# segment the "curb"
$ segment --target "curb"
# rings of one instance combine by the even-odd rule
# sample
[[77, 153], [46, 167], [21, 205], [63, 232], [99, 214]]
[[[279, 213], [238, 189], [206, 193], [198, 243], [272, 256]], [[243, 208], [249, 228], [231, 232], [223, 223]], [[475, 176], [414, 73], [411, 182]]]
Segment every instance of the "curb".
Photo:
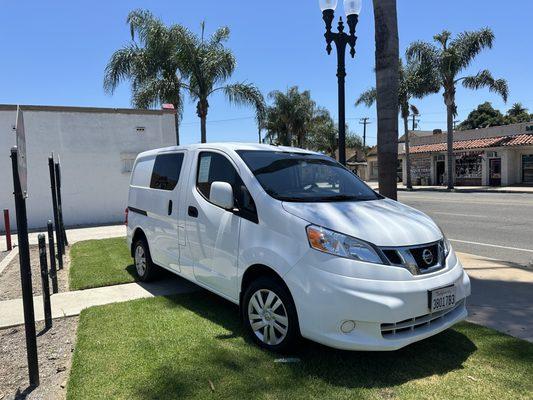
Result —
[[436, 188], [417, 188], [413, 189], [401, 188], [396, 189], [399, 191], [416, 192], [420, 191], [421, 192], [438, 192], [461, 193], [494, 193], [499, 194], [497, 193], [520, 194], [533, 194], [533, 191], [511, 190], [494, 190], [472, 189], [458, 189], [456, 188], [452, 190]]
[[0, 275], [4, 270], [17, 255], [18, 255], [19, 251], [18, 246], [16, 247], [14, 247], [10, 252], [0, 263]]

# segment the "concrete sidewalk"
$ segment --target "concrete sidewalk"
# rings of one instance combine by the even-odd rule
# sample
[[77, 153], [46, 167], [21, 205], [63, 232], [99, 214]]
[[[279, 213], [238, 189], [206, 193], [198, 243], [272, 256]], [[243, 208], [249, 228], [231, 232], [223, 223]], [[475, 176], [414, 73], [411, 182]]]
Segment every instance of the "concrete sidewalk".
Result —
[[467, 307], [469, 311], [469, 321], [488, 327], [513, 336], [533, 342], [533, 269], [523, 267], [516, 264], [464, 253], [457, 253], [471, 279], [472, 289], [472, 295], [467, 301]]
[[[509, 186], [501, 187], [479, 186], [459, 186], [454, 188], [454, 192], [465, 193], [481, 193], [485, 192], [494, 193], [506, 193], [529, 194], [533, 194], [533, 186]], [[445, 192], [449, 190], [444, 186], [413, 186], [412, 191], [422, 191]], [[372, 189], [377, 190], [378, 188], [378, 182], [374, 181], [366, 182]], [[401, 183], [398, 183], [397, 187], [399, 191], [407, 191], [406, 186]]]
[[[81, 241], [95, 239], [101, 239], [126, 236], [126, 229], [125, 225], [122, 224], [118, 225], [114, 225], [93, 227], [81, 228], [73, 228], [66, 231], [69, 244], [72, 244]], [[47, 232], [43, 230], [38, 232], [33, 232], [29, 234], [29, 240], [30, 244], [38, 244], [38, 234]], [[5, 235], [0, 235], [0, 251], [5, 251], [6, 249]], [[18, 242], [17, 235], [12, 235], [12, 242], [14, 247]]]
[[[151, 283], [135, 283], [60, 293], [51, 296], [52, 317], [57, 318], [78, 315], [84, 309], [95, 306], [144, 298], [173, 295], [195, 291], [197, 287], [183, 279], [176, 277]], [[22, 299], [0, 301], [0, 328], [4, 328], [24, 324]], [[42, 296], [35, 296], [34, 303], [35, 317], [38, 322], [44, 320]]]

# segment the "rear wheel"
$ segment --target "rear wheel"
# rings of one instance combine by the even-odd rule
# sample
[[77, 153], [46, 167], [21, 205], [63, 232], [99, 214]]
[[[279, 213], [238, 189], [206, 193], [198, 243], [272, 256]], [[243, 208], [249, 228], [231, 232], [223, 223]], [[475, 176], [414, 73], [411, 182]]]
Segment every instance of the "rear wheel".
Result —
[[255, 342], [262, 347], [275, 351], [285, 351], [290, 350], [293, 345], [295, 345], [299, 335], [298, 321], [296, 311], [291, 295], [285, 286], [273, 278], [262, 277], [251, 283], [245, 293], [242, 306], [243, 320], [248, 332]]
[[148, 246], [145, 239], [141, 238], [136, 241], [134, 245], [134, 258], [135, 268], [140, 281], [146, 282], [150, 281], [154, 279], [157, 273], [157, 267], [153, 264]]

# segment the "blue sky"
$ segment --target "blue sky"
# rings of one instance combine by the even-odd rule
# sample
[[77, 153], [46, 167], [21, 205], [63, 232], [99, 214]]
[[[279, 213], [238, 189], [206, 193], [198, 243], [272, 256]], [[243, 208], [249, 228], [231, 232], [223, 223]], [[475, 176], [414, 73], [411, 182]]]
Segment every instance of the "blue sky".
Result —
[[[2, 1], [0, 7], [0, 49], [2, 56], [0, 80], [0, 103], [113, 107], [130, 107], [129, 84], [122, 85], [113, 96], [106, 95], [102, 88], [103, 71], [111, 53], [129, 41], [129, 30], [125, 23], [126, 13], [135, 8], [147, 8], [168, 23], [180, 23], [198, 32], [201, 20], [205, 20], [208, 34], [221, 25], [227, 25], [233, 30], [229, 44], [238, 59], [238, 67], [232, 81], [254, 82], [265, 94], [274, 89], [283, 90], [293, 85], [310, 90], [318, 104], [328, 108], [335, 117], [337, 112], [336, 61], [334, 55], [326, 56], [322, 22], [317, 0], [263, 1], [225, 0], [186, 1], [182, 0], [147, 1], [133, 0], [94, 1], [86, 2], [58, 0], [41, 1], [28, 0], [16, 2]], [[496, 108], [507, 109], [514, 102], [520, 101], [533, 112], [533, 86], [531, 76], [533, 61], [533, 34], [530, 27], [533, 14], [533, 2], [529, 0], [512, 0], [505, 2], [478, 0], [450, 0], [444, 1], [398, 0], [400, 45], [401, 53], [414, 40], [430, 40], [434, 34], [445, 28], [455, 33], [487, 26], [494, 30], [496, 37], [495, 47], [479, 56], [471, 69], [472, 74], [483, 68], [489, 68], [496, 77], [507, 78], [510, 88], [510, 98], [507, 106], [496, 96], [485, 90], [475, 92], [459, 89], [457, 95], [459, 119], [464, 118], [472, 108], [484, 101], [491, 101]], [[376, 128], [375, 109], [355, 108], [352, 104], [360, 92], [374, 85], [374, 31], [371, 0], [364, 0], [358, 30], [357, 57], [347, 61], [347, 115], [352, 131], [363, 132], [357, 120], [365, 115], [371, 118], [368, 134], [368, 144], [375, 144]], [[230, 106], [222, 97], [213, 97], [208, 120], [208, 140], [257, 141], [257, 132], [251, 109]], [[446, 116], [441, 94], [437, 94], [415, 102], [421, 112], [421, 129], [444, 128]], [[182, 129], [182, 141], [187, 144], [199, 141], [199, 124], [194, 105], [187, 100]], [[344, 12], [340, 3], [336, 15]]]

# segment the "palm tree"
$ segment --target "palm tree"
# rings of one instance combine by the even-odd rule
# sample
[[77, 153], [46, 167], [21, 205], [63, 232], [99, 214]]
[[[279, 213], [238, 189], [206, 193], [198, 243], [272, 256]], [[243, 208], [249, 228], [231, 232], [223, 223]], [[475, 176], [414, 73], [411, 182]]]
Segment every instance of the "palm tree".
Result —
[[397, 115], [398, 111], [399, 73], [399, 48], [397, 19], [396, 0], [373, 0], [375, 30], [376, 90], [377, 115], [378, 121], [377, 127], [378, 131], [377, 137], [378, 155], [378, 170], [379, 192], [387, 197], [397, 200], [397, 180], [396, 176], [398, 153], [398, 120]]
[[487, 88], [491, 91], [499, 94], [506, 102], [508, 95], [508, 86], [506, 81], [502, 79], [494, 79], [489, 70], [483, 70], [472, 76], [459, 76], [465, 69], [469, 67], [477, 55], [485, 48], [492, 48], [494, 37], [492, 30], [488, 28], [484, 28], [477, 31], [464, 32], [451, 39], [452, 35], [448, 30], [434, 36], [437, 45], [421, 41], [414, 42], [408, 47], [407, 54], [409, 59], [421, 62], [439, 82], [440, 87], [444, 89], [443, 96], [447, 111], [447, 163], [448, 189], [452, 190], [454, 186], [453, 151], [453, 119], [457, 114], [456, 97], [456, 84], [461, 83], [465, 88], [474, 89]]
[[221, 91], [231, 103], [240, 105], [245, 104], [255, 108], [258, 123], [262, 122], [265, 106], [264, 97], [256, 86], [243, 82], [228, 84], [224, 84], [234, 73], [236, 66], [236, 60], [232, 52], [223, 45], [230, 37], [230, 31], [228, 27], [222, 27], [216, 30], [214, 34], [206, 40], [204, 36], [206, 23], [202, 23], [200, 37], [190, 31], [186, 31], [183, 44], [181, 50], [184, 56], [184, 71], [188, 79], [188, 84], [184, 85], [193, 100], [197, 102], [197, 114], [201, 121], [201, 142], [206, 143], [206, 124], [209, 105], [208, 98], [215, 93]]
[[511, 108], [507, 111], [507, 114], [511, 117], [518, 117], [528, 113], [528, 109], [524, 107], [521, 103], [514, 103]]
[[183, 108], [183, 101], [181, 89], [183, 85], [182, 69], [183, 65], [183, 55], [180, 49], [185, 29], [179, 25], [166, 26], [148, 11], [142, 10], [134, 10], [127, 16], [127, 22], [130, 26], [131, 42], [113, 53], [105, 69], [104, 84], [104, 90], [112, 95], [120, 82], [124, 80], [130, 80], [132, 91], [132, 103], [135, 108], [149, 108], [165, 103], [169, 103], [173, 105], [176, 111], [175, 116], [176, 142], [179, 146], [179, 125]]
[[297, 86], [288, 88], [286, 92], [278, 91], [273, 91], [268, 95], [273, 101], [273, 105], [268, 108], [266, 119], [266, 127], [270, 138], [276, 137], [279, 144], [290, 146], [296, 144], [300, 147], [304, 147], [305, 143], [305, 136], [309, 131], [314, 119], [317, 115], [317, 108], [316, 104], [312, 99], [309, 91], [300, 92]]
[[[438, 82], [434, 79], [432, 74], [427, 73], [428, 71], [424, 70], [422, 64], [412, 61], [408, 62], [405, 67], [401, 59], [399, 61], [399, 81], [398, 112], [400, 113], [404, 127], [406, 170], [406, 187], [412, 190], [411, 167], [409, 142], [410, 138], [409, 135], [408, 120], [411, 113], [418, 116], [419, 112], [415, 105], [410, 102], [412, 98], [421, 98], [429, 94], [439, 92], [439, 87]], [[371, 88], [362, 93], [356, 101], [355, 106], [363, 104], [370, 108], [376, 101], [377, 92], [375, 88]]]

